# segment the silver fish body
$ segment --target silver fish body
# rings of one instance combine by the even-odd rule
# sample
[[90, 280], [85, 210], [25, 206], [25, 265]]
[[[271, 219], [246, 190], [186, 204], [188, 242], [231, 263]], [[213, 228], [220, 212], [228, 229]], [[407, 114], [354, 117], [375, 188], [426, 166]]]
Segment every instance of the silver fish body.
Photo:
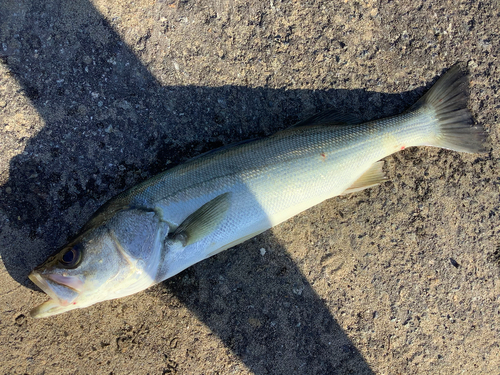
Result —
[[485, 133], [479, 128], [470, 126], [472, 120], [466, 108], [466, 74], [458, 64], [449, 70], [423, 98], [403, 114], [362, 124], [339, 124], [341, 117], [330, 111], [267, 138], [230, 147], [201, 156], [164, 172], [122, 193], [105, 204], [84, 227], [77, 239], [32, 272], [30, 278], [52, 298], [33, 310], [32, 315], [38, 317], [48, 316], [91, 305], [97, 302], [133, 294], [170, 277], [198, 262], [246, 240], [329, 198], [375, 185], [384, 180], [381, 159], [407, 147], [428, 145], [466, 152], [481, 151]]

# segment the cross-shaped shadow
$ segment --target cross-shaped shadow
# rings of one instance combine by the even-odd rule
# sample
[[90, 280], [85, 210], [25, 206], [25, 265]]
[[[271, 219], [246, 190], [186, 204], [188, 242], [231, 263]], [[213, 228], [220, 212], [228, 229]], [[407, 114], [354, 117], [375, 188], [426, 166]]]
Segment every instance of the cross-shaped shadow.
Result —
[[[316, 111], [335, 105], [355, 112], [361, 102], [367, 116], [386, 115], [399, 110], [416, 96], [411, 93], [393, 95], [367, 92], [362, 90], [288, 90], [234, 86], [204, 87], [161, 86], [90, 3], [85, 0], [74, 0], [70, 6], [58, 1], [34, 0], [29, 5], [4, 2], [0, 5], [1, 45], [0, 56], [46, 124], [31, 139], [20, 139], [25, 151], [10, 160], [9, 176], [1, 188], [0, 208], [8, 217], [10, 225], [26, 227], [32, 240], [40, 240], [45, 245], [37, 249], [1, 248], [1, 256], [10, 275], [21, 284], [35, 288], [27, 279], [28, 272], [73, 235], [99, 205], [120, 191], [165, 169], [167, 164], [173, 165], [207, 150], [242, 139], [268, 135]], [[372, 370], [279, 242], [269, 232], [234, 250], [230, 250], [198, 265], [165, 282], [163, 286], [180, 299], [255, 373], [290, 374], [371, 374]], [[67, 25], [80, 18], [80, 27], [68, 32]], [[263, 246], [269, 250], [264, 258], [257, 250]], [[240, 251], [251, 247], [256, 251]], [[29, 122], [18, 126], [30, 127]]]

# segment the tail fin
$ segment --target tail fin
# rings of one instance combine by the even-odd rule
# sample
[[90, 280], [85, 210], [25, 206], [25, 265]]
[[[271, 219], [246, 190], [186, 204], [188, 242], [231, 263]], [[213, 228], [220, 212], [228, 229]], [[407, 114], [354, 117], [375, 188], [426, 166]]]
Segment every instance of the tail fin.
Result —
[[446, 72], [422, 98], [409, 109], [409, 111], [415, 111], [423, 107], [437, 118], [438, 126], [437, 133], [432, 145], [438, 147], [464, 152], [472, 153], [485, 152], [484, 144], [486, 139], [486, 134], [480, 126], [473, 126], [473, 120], [471, 115], [467, 108], [468, 84], [468, 74], [462, 63], [457, 63]]

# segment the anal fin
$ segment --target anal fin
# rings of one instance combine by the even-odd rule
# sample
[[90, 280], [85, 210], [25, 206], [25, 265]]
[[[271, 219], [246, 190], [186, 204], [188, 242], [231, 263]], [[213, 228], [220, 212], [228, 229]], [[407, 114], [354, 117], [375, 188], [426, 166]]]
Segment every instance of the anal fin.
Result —
[[388, 179], [387, 178], [382, 169], [384, 163], [383, 161], [379, 161], [375, 163], [360, 177], [347, 189], [340, 195], [344, 195], [356, 192], [363, 190], [367, 188], [373, 187]]

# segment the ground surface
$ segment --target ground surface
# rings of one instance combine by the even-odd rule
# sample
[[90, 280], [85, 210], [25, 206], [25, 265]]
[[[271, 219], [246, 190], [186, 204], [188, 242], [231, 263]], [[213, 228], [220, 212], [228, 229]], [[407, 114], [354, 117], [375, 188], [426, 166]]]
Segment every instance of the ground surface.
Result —
[[[105, 1], [4, 0], [0, 2], [0, 332], [1, 374], [433, 374], [500, 374], [500, 254], [496, 252], [499, 230], [499, 49], [500, 7], [496, 1], [286, 1], [173, 0]], [[191, 268], [168, 281], [139, 294], [47, 319], [33, 320], [27, 312], [47, 298], [26, 278], [30, 270], [75, 234], [93, 212], [111, 196], [164, 169], [210, 149], [239, 140], [268, 135], [318, 111], [335, 106], [368, 119], [399, 113], [416, 100], [443, 72], [457, 61], [466, 62], [471, 74], [469, 106], [475, 118], [490, 134], [487, 155], [469, 155], [429, 148], [409, 149], [386, 159], [387, 183], [354, 195], [332, 199], [251, 240]]]

